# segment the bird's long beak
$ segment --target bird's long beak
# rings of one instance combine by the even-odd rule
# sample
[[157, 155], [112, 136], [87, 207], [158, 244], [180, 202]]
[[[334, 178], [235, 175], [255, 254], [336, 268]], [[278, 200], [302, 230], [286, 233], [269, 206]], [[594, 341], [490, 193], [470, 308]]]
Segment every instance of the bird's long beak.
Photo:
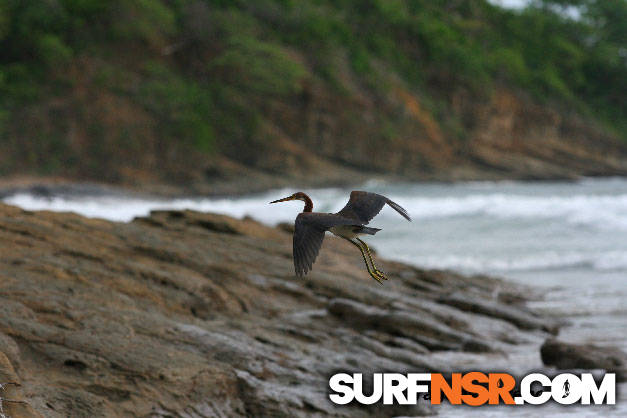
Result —
[[287, 201], [293, 200], [295, 199], [291, 196], [284, 198], [270, 202], [269, 202], [270, 204], [282, 202]]

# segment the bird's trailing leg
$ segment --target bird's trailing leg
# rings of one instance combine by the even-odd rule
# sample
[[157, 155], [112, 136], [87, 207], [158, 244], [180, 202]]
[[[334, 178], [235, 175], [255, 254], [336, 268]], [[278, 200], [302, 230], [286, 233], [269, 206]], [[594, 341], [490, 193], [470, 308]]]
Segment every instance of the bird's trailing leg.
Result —
[[360, 244], [350, 239], [346, 238], [345, 239], [357, 247], [360, 251], [367, 268], [368, 272], [373, 279], [374, 279], [381, 284], [383, 284], [382, 280], [381, 282], [381, 277], [376, 274], [375, 273], [371, 268], [367, 258], [366, 255], [364, 248], [362, 248]]
[[365, 249], [371, 264], [373, 268], [373, 272], [383, 279], [388, 280], [384, 272], [378, 269], [377, 268], [372, 257], [370, 250], [367, 244], [362, 240], [358, 238], [354, 238], [362, 244]]

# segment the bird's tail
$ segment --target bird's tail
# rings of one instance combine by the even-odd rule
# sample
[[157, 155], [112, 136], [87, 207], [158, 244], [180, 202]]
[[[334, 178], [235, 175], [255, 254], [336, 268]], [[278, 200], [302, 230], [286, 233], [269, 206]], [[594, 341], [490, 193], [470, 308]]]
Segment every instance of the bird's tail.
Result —
[[367, 234], [374, 235], [379, 231], [382, 229], [369, 227], [362, 226], [360, 230], [361, 233]]

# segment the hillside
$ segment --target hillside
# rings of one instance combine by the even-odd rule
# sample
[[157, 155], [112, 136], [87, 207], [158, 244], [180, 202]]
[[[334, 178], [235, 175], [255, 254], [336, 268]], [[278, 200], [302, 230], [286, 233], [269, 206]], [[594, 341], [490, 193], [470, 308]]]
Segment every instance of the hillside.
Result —
[[291, 233], [282, 228], [270, 228], [252, 220], [189, 211], [156, 212], [127, 224], [89, 219], [70, 213], [30, 212], [0, 204], [0, 381], [5, 413], [12, 417], [188, 416], [207, 417], [271, 416], [275, 417], [423, 415], [426, 405], [359, 408], [354, 404], [337, 409], [327, 398], [328, 377], [336, 371], [458, 371], [468, 369], [514, 371], [526, 366], [514, 363], [517, 356], [535, 353], [540, 366], [539, 345], [557, 329], [555, 319], [543, 317], [525, 307], [525, 298], [533, 297], [533, 290], [488, 277], [466, 277], [450, 272], [421, 270], [401, 263], [377, 260], [390, 277], [383, 286], [373, 281], [364, 269], [359, 253], [347, 242], [327, 237], [314, 269], [305, 279], [293, 276]]
[[[336, 1], [314, 0], [215, 1], [40, 0], [2, 2], [0, 14], [0, 176], [57, 177], [132, 185], [163, 184], [183, 185], [188, 189], [208, 193], [216, 182], [251, 188], [291, 183], [330, 184], [380, 175], [419, 179], [530, 178], [571, 178], [578, 175], [627, 175], [627, 66], [624, 55], [627, 7], [626, 1], [597, 0], [545, 1], [521, 11], [504, 10], [481, 0], [406, 0]], [[580, 7], [582, 17], [575, 21], [557, 12], [568, 4]]]

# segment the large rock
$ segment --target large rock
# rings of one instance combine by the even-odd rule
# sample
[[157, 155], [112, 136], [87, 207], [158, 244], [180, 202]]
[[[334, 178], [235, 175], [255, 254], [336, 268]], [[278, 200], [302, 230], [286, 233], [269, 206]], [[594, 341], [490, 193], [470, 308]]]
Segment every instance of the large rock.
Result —
[[[423, 407], [336, 407], [327, 399], [328, 378], [337, 371], [451, 371], [450, 355], [463, 352], [467, 356], [488, 355], [506, 360], [506, 354], [521, 344], [545, 340], [551, 322], [524, 309], [523, 289], [495, 279], [416, 269], [407, 265], [377, 260], [390, 278], [382, 287], [366, 274], [359, 252], [341, 240], [327, 238], [312, 272], [303, 280], [293, 276], [291, 235], [283, 229], [267, 227], [252, 220], [192, 212], [161, 211], [127, 224], [85, 218], [72, 214], [26, 211], [0, 204], [0, 361], [0, 382], [20, 384], [5, 386], [4, 398], [14, 399], [10, 416], [82, 417], [103, 416], [361, 416], [422, 415], [430, 412]], [[470, 309], [443, 297], [456, 291], [472, 300], [483, 300], [482, 309]], [[30, 408], [28, 413], [16, 411], [17, 407]]]
[[519, 327], [525, 329], [542, 329], [553, 334], [557, 333], [559, 324], [538, 315], [523, 306], [505, 304], [497, 300], [478, 297], [471, 297], [467, 294], [456, 293], [451, 295], [445, 295], [438, 300], [439, 302], [456, 307], [462, 310], [497, 318], [510, 322]]
[[615, 347], [602, 347], [589, 344], [574, 344], [561, 341], [554, 338], [550, 338], [545, 341], [541, 348], [541, 352], [542, 360], [545, 365], [553, 366], [559, 369], [602, 369], [609, 372], [613, 372], [617, 374], [617, 380], [622, 381], [627, 381], [627, 353]]

